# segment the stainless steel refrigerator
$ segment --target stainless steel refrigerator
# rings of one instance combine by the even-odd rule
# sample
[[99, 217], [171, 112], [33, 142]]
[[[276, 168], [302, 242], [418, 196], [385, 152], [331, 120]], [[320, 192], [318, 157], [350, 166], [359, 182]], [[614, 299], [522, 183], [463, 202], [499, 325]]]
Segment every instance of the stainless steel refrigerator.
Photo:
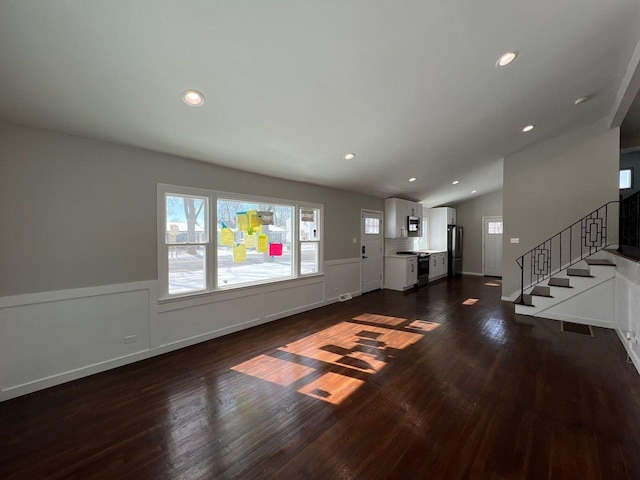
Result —
[[448, 225], [447, 243], [448, 257], [448, 277], [460, 276], [462, 272], [463, 244], [463, 229], [461, 226], [453, 225]]

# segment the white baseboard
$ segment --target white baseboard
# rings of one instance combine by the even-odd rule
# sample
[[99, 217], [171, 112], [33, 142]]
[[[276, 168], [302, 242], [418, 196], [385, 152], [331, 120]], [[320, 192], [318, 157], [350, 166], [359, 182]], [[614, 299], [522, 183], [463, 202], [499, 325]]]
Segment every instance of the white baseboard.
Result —
[[0, 401], [16, 397], [121, 366], [337, 302], [339, 293], [351, 292], [353, 297], [360, 296], [361, 258], [350, 258], [325, 262], [324, 274], [273, 284], [245, 288], [159, 303], [157, 280], [29, 294], [0, 298]]
[[543, 311], [532, 315], [536, 317], [544, 318], [561, 321], [565, 321], [580, 324], [610, 329], [614, 329], [615, 327], [613, 323], [594, 319], [581, 317], [572, 315], [555, 313]]
[[462, 271], [461, 273], [462, 275], [471, 276], [481, 276], [479, 277], [485, 276], [481, 273], [475, 272], [468, 272]]
[[638, 373], [640, 374], [640, 359], [633, 350], [634, 349], [629, 348], [629, 342], [626, 338], [625, 333], [616, 328], [615, 330], [628, 355], [635, 367]]
[[516, 291], [509, 296], [503, 296], [502, 295], [501, 300], [510, 302], [514, 302], [520, 295], [520, 291]]

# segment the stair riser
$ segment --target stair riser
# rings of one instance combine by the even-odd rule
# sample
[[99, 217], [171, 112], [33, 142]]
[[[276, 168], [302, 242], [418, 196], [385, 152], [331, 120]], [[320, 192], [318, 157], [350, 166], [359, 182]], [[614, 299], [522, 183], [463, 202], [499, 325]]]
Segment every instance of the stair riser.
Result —
[[552, 298], [537, 296], [533, 296], [533, 303], [536, 307], [531, 307], [516, 305], [515, 311], [519, 314], [530, 315], [535, 315], [556, 305], [593, 287], [609, 280], [615, 276], [615, 269], [601, 266], [591, 272], [598, 274], [593, 276], [595, 278], [574, 276], [569, 277], [559, 276], [556, 278], [569, 278], [572, 288], [555, 287], [551, 287], [551, 292]]

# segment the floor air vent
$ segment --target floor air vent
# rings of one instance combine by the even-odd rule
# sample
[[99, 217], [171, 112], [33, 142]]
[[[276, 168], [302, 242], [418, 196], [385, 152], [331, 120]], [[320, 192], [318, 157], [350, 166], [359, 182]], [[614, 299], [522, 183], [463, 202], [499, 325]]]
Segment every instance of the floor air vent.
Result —
[[592, 328], [588, 325], [580, 324], [569, 322], [561, 321], [561, 331], [565, 333], [569, 333], [587, 336], [593, 337], [594, 336]]
[[345, 293], [339, 295], [339, 301], [343, 302], [352, 299], [352, 297], [351, 293]]

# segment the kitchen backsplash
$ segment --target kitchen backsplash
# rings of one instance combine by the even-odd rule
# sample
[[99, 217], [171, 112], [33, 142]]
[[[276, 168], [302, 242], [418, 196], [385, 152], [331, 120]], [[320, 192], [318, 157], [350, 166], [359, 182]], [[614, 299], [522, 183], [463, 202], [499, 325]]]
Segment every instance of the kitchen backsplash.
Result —
[[400, 251], [411, 251], [415, 250], [414, 245], [414, 238], [408, 237], [402, 238], [389, 238], [385, 239], [385, 247], [384, 249], [385, 255], [392, 255]]

